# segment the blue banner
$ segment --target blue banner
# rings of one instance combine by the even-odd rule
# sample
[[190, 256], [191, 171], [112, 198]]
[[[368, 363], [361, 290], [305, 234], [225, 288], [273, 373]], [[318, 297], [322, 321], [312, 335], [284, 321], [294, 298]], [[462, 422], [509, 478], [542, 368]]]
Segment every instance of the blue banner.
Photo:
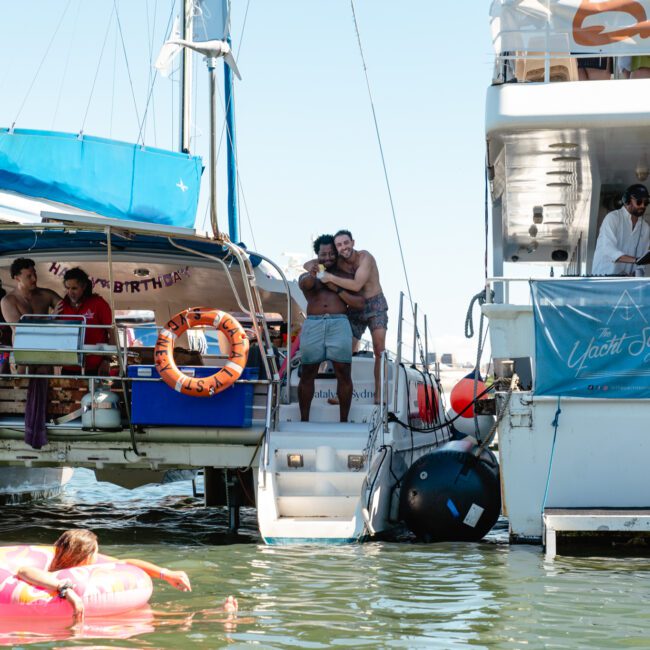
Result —
[[536, 366], [534, 394], [541, 395], [607, 398], [650, 398], [650, 282], [642, 280], [618, 279], [581, 279], [573, 281], [530, 281], [534, 317]]
[[199, 195], [202, 166], [201, 159], [191, 155], [89, 136], [48, 131], [0, 129], [0, 188], [28, 196], [50, 200], [97, 213], [103, 216], [192, 228], [194, 224]]

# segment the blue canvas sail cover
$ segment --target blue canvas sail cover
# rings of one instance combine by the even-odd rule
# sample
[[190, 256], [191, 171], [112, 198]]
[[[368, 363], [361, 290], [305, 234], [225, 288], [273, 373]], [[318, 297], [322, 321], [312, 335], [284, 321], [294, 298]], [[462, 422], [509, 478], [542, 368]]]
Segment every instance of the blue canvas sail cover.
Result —
[[573, 281], [531, 281], [535, 336], [536, 371], [534, 394], [541, 395], [608, 398], [650, 398], [650, 285], [647, 281], [628, 279], [582, 279]]
[[112, 140], [74, 134], [46, 131], [0, 129], [0, 188], [32, 197], [50, 200], [97, 213], [103, 216], [193, 228], [199, 196], [202, 163], [199, 157]]

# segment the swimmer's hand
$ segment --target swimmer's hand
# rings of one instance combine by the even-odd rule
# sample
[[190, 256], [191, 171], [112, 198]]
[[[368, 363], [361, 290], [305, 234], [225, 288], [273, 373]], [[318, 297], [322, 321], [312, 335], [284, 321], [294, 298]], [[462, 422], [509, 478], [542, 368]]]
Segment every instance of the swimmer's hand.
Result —
[[82, 622], [84, 618], [84, 604], [80, 596], [71, 588], [68, 588], [65, 593], [65, 598], [71, 605], [73, 609], [73, 621], [76, 623]]
[[160, 573], [160, 578], [181, 591], [191, 591], [191, 586], [189, 578], [184, 571], [173, 571], [166, 569], [162, 569]]

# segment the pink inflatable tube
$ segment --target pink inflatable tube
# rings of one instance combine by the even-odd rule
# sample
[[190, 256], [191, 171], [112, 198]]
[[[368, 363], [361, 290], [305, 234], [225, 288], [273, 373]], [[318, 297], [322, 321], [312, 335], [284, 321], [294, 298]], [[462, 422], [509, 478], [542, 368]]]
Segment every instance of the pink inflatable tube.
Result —
[[[84, 602], [85, 616], [108, 616], [129, 611], [141, 607], [147, 603], [152, 593], [153, 586], [150, 577], [142, 570], [129, 564], [111, 561], [105, 556], [99, 555], [96, 564], [52, 572], [60, 580], [69, 580], [75, 585], [74, 589]], [[20, 567], [31, 566], [46, 571], [54, 555], [54, 548], [50, 546], [0, 546], [0, 618], [15, 617], [43, 617], [54, 618], [71, 617], [71, 604], [58, 596], [56, 592], [24, 582], [16, 577], [15, 573]]]

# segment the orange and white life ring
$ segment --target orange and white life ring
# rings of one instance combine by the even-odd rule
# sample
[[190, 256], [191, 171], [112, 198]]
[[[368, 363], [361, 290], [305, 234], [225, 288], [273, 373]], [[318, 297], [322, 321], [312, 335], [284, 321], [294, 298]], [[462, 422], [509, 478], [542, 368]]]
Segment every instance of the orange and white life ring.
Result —
[[[210, 397], [228, 388], [240, 377], [247, 362], [249, 347], [249, 341], [243, 328], [237, 320], [226, 312], [205, 307], [193, 307], [176, 314], [159, 333], [154, 352], [155, 364], [162, 380], [169, 386], [180, 393], [196, 397]], [[230, 354], [225, 366], [209, 377], [201, 378], [190, 377], [180, 372], [174, 360], [173, 353], [175, 340], [187, 330], [199, 326], [212, 326], [225, 334], [230, 342]]]

